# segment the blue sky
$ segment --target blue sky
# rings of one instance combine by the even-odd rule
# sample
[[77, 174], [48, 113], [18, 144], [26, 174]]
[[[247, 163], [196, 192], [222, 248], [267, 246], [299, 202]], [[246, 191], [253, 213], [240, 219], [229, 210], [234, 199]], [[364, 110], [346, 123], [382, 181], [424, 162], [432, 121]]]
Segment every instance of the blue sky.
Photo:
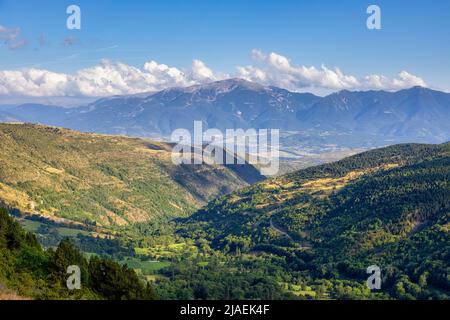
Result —
[[[331, 69], [337, 67], [344, 73], [358, 79], [374, 74], [394, 79], [400, 71], [405, 71], [424, 80], [431, 87], [450, 90], [450, 0], [424, 1], [360, 1], [354, 0], [330, 1], [326, 0], [306, 1], [231, 0], [223, 1], [179, 1], [49, 0], [45, 1], [27, 0], [0, 0], [0, 26], [10, 29], [20, 28], [20, 34], [15, 41], [22, 41], [23, 46], [13, 50], [4, 43], [0, 48], [0, 70], [22, 70], [28, 68], [38, 68], [60, 73], [73, 74], [81, 69], [96, 66], [102, 58], [140, 68], [150, 60], [186, 71], [190, 67], [193, 59], [199, 59], [212, 71], [218, 74], [235, 75], [236, 66], [256, 65], [252, 50], [257, 49], [267, 55], [273, 52], [289, 59], [293, 67], [314, 66], [320, 70], [322, 64]], [[367, 30], [366, 25], [366, 10], [369, 4], [378, 4], [382, 11], [382, 30]], [[82, 13], [82, 30], [71, 30], [66, 29], [66, 7], [71, 4], [79, 5]], [[71, 39], [70, 45], [64, 45], [65, 39]]]

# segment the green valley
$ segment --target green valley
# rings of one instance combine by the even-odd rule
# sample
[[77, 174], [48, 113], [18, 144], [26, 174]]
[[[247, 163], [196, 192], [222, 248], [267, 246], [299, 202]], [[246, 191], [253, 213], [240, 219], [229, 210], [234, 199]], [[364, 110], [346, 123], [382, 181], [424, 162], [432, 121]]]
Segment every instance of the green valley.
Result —
[[[95, 135], [39, 125], [1, 124], [2, 148], [0, 174], [0, 200], [27, 232], [3, 213], [0, 237], [2, 271], [0, 281], [9, 289], [3, 293], [26, 298], [67, 298], [124, 299], [131, 298], [192, 299], [450, 299], [450, 145], [403, 144], [361, 153], [333, 163], [312, 167], [263, 181], [254, 167], [206, 166], [173, 166], [170, 160], [170, 146], [164, 143], [114, 136]], [[55, 278], [52, 267], [56, 253], [68, 256], [85, 266], [87, 289], [74, 295], [61, 288], [61, 278]], [[118, 275], [116, 287], [129, 276], [134, 289], [126, 288], [120, 293], [94, 283], [102, 275], [96, 271], [97, 266], [103, 270], [123, 268], [125, 276]], [[372, 265], [380, 266], [382, 279], [381, 290], [371, 290], [366, 286], [367, 268]]]
[[293, 292], [300, 292], [298, 285], [304, 288], [316, 288], [309, 296], [314, 297], [324, 293], [331, 298], [366, 298], [374, 295], [364, 290], [367, 266], [378, 264], [383, 271], [383, 288], [376, 297], [393, 298], [448, 299], [450, 286], [450, 144], [436, 145], [418, 145], [410, 144], [390, 147], [367, 152], [333, 163], [307, 169], [262, 182], [212, 202], [206, 207], [190, 217], [178, 220], [177, 233], [185, 238], [206, 242], [213, 248], [237, 257], [259, 257], [273, 262], [285, 275], [273, 277], [279, 282], [287, 282]]

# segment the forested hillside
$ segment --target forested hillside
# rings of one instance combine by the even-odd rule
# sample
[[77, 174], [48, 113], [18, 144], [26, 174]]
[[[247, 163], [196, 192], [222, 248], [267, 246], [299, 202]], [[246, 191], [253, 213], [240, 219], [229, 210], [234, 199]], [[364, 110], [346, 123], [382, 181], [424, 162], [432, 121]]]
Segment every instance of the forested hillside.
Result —
[[[4, 208], [0, 208], [0, 300], [5, 299], [112, 299], [116, 300], [125, 299], [155, 299], [156, 296], [151, 286], [142, 282], [133, 270], [109, 259], [94, 257], [88, 260], [67, 240], [61, 242], [56, 249], [43, 250], [33, 234], [24, 231], [20, 225], [10, 217], [8, 213]], [[66, 283], [68, 278], [67, 268], [72, 265], [77, 265], [81, 272], [81, 290], [69, 290]]]
[[307, 284], [321, 278], [333, 281], [350, 280], [362, 283], [367, 279], [366, 268], [371, 265], [379, 265], [383, 271], [383, 293], [395, 298], [450, 298], [450, 144], [436, 145], [409, 145], [395, 146], [363, 153], [332, 164], [323, 165], [274, 179], [268, 180], [212, 202], [208, 206], [189, 218], [179, 221], [179, 233], [187, 238], [207, 239], [212, 247], [233, 254], [274, 255], [282, 258], [284, 269]]
[[126, 227], [134, 223], [161, 220], [188, 215], [196, 210], [207, 201], [262, 179], [258, 171], [250, 165], [211, 166], [207, 165], [187, 166], [175, 166], [171, 161], [171, 145], [152, 141], [115, 136], [85, 134], [70, 130], [46, 126], [25, 124], [0, 124], [0, 201], [12, 208], [58, 222], [70, 222], [87, 226], [112, 228], [117, 227]]
[[[84, 298], [131, 299], [135, 298], [192, 299], [450, 299], [450, 144], [433, 145], [411, 144], [393, 146], [362, 153], [334, 163], [313, 167], [257, 183], [216, 199], [191, 215], [197, 206], [231, 181], [220, 178], [228, 177], [238, 185], [245, 185], [249, 177], [235, 168], [194, 167], [178, 168], [167, 164], [167, 145], [136, 139], [84, 134], [40, 125], [0, 125], [4, 152], [0, 157], [0, 195], [23, 226], [37, 234], [37, 238], [26, 232], [2, 210], [0, 228], [0, 290], [6, 295], [21, 298]], [[82, 291], [68, 292], [64, 287], [62, 271], [68, 262], [81, 265], [86, 281]], [[382, 290], [372, 291], [366, 287], [367, 266], [380, 266], [382, 279]], [[146, 208], [146, 219], [131, 219], [132, 208]], [[103, 270], [111, 270], [118, 277], [105, 284], [102, 278]], [[211, 183], [211, 194], [196, 195], [195, 186], [207, 186]], [[124, 226], [115, 225], [109, 211], [125, 220]], [[188, 210], [171, 211], [172, 205], [187, 205]], [[25, 210], [36, 215], [25, 219], [19, 214]], [[180, 181], [173, 173], [183, 169]], [[42, 250], [36, 239], [50, 249]]]

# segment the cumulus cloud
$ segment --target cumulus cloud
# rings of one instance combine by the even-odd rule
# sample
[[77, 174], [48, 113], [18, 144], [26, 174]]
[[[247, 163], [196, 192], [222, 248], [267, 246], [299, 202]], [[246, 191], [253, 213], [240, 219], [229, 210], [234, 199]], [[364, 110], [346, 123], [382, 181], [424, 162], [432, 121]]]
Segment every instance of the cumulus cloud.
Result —
[[424, 80], [416, 76], [411, 74], [406, 71], [403, 71], [398, 74], [398, 77], [391, 80], [384, 76], [376, 75], [369, 75], [364, 78], [364, 86], [367, 88], [378, 89], [393, 90], [397, 90], [414, 86], [419, 86], [426, 87], [427, 85]]
[[210, 82], [222, 78], [213, 73], [202, 61], [194, 60], [191, 69], [185, 72], [179, 69], [152, 61], [147, 62], [142, 69], [122, 63], [115, 63], [103, 59], [99, 65], [89, 68], [82, 69], [72, 75], [57, 73], [41, 69], [28, 69], [16, 71], [0, 71], [0, 95], [21, 96], [80, 96], [95, 97], [131, 94], [161, 90], [169, 87], [182, 86], [188, 86], [196, 84]]
[[279, 54], [275, 53], [266, 54], [258, 50], [253, 50], [252, 55], [253, 59], [261, 64], [261, 67], [250, 66], [242, 67], [237, 67], [239, 77], [252, 81], [262, 82], [269, 85], [279, 86], [290, 90], [297, 91], [307, 87], [325, 88], [334, 90], [341, 89], [349, 89], [359, 87], [360, 83], [354, 76], [346, 75], [338, 68], [330, 69], [323, 65], [319, 69], [313, 66], [309, 67], [303, 66], [294, 66], [288, 58]]
[[381, 89], [386, 90], [397, 90], [414, 86], [426, 86], [425, 81], [420, 78], [405, 71], [400, 72], [397, 78], [390, 79], [382, 75], [371, 75], [358, 79], [357, 77], [343, 73], [339, 68], [329, 68], [323, 65], [319, 68], [312, 66], [295, 66], [287, 57], [273, 52], [268, 54], [256, 49], [252, 51], [252, 59], [260, 65], [258, 66], [237, 66], [237, 76], [247, 80], [269, 85], [278, 86], [294, 91], [303, 91], [306, 89], [312, 91], [332, 91], [345, 89], [356, 90]]
[[[267, 54], [259, 50], [253, 50], [252, 55], [255, 65], [238, 66], [236, 74], [230, 75], [213, 71], [203, 62], [199, 60], [193, 60], [191, 67], [186, 70], [153, 61], [147, 61], [141, 69], [127, 64], [105, 60], [101, 61], [98, 65], [80, 70], [72, 74], [59, 73], [35, 68], [11, 71], [0, 71], [0, 95], [45, 97], [43, 96], [97, 97], [138, 93], [156, 91], [171, 87], [184, 87], [233, 77], [237, 77], [267, 85], [277, 86], [293, 91], [308, 91], [320, 94], [324, 94], [342, 89], [359, 90], [379, 89], [386, 90], [397, 90], [414, 86], [427, 86], [424, 80], [406, 71], [400, 72], [397, 77], [392, 79], [382, 75], [371, 74], [361, 78], [344, 73], [338, 68], [329, 68], [323, 64], [321, 67], [297, 65], [293, 63], [286, 57], [274, 52]], [[9, 38], [16, 39], [19, 33], [8, 30]], [[6, 38], [6, 32], [0, 32]]]
[[69, 93], [67, 90], [68, 76], [64, 74], [51, 72], [46, 70], [31, 69], [20, 71], [0, 71], [0, 95], [35, 96], [64, 96]]

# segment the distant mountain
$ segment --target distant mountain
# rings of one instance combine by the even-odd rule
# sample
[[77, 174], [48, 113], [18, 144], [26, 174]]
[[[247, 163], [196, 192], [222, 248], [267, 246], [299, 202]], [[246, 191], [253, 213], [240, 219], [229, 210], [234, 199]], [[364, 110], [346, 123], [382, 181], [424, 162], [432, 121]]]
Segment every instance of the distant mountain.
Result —
[[410, 89], [394, 92], [376, 91], [358, 92], [342, 91], [323, 98], [312, 107], [296, 114], [302, 125], [326, 130], [347, 131], [371, 134], [399, 139], [408, 139], [412, 141], [444, 142], [450, 138], [450, 94], [419, 87], [415, 87]]
[[177, 166], [172, 163], [170, 145], [153, 141], [122, 137], [80, 133], [75, 131], [38, 125], [22, 124], [0, 124], [0, 203], [25, 213], [37, 215], [55, 221], [66, 221], [93, 226], [113, 227], [118, 226], [124, 227], [134, 223], [155, 220], [162, 220], [172, 217], [184, 216], [192, 212], [209, 200], [236, 190], [251, 183], [259, 181], [263, 178], [255, 168], [249, 165], [187, 165]]
[[15, 122], [20, 121], [18, 117], [14, 115], [4, 111], [0, 111], [0, 122]]
[[169, 136], [176, 129], [181, 128], [192, 129], [194, 121], [202, 121], [205, 128], [217, 128], [223, 130], [230, 128], [282, 128], [286, 130], [297, 130], [296, 113], [309, 107], [320, 98], [308, 93], [300, 94], [273, 87], [267, 87], [238, 79], [231, 79], [204, 85], [199, 85], [186, 88], [174, 88], [147, 95], [143, 94], [102, 99], [86, 107], [75, 110], [61, 124], [78, 130], [139, 136]]
[[369, 148], [403, 142], [417, 142], [438, 143], [450, 140], [450, 94], [419, 87], [394, 92], [376, 91], [355, 92], [343, 91], [321, 98], [308, 93], [296, 93], [274, 87], [269, 87], [239, 79], [230, 79], [211, 83], [184, 88], [171, 88], [159, 92], [104, 98], [79, 108], [60, 108], [43, 105], [24, 105], [6, 110], [10, 114], [24, 121], [56, 125], [86, 132], [129, 135], [128, 136], [168, 138], [174, 129], [183, 128], [192, 130], [194, 121], [202, 121], [204, 128], [217, 128], [223, 130], [231, 128], [276, 128], [284, 132], [282, 140], [284, 147], [295, 147], [304, 151], [321, 152], [330, 148]]
[[23, 104], [18, 106], [12, 107], [7, 108], [6, 111], [17, 119], [21, 121], [35, 123], [42, 123], [50, 125], [56, 125], [60, 123], [67, 117], [68, 109], [56, 106], [51, 105], [35, 104]]

